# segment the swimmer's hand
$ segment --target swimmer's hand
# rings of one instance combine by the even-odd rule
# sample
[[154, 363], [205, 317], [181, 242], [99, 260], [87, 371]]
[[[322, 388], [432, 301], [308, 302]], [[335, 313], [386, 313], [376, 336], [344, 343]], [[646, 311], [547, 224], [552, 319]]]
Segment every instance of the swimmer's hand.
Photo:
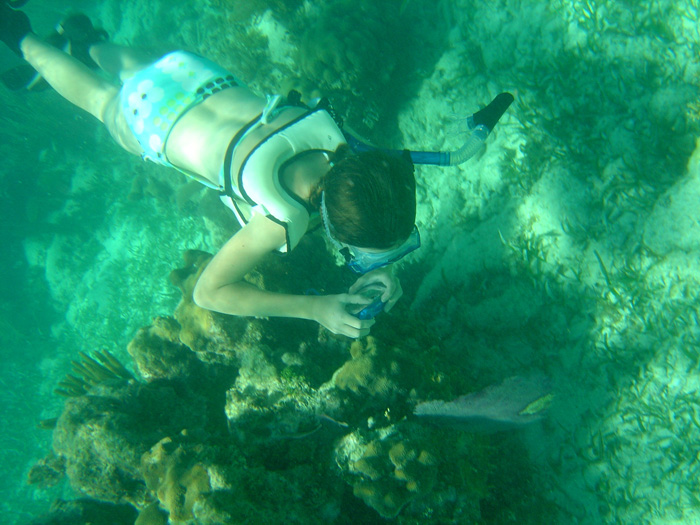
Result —
[[384, 311], [388, 312], [400, 298], [403, 293], [401, 285], [398, 279], [393, 272], [392, 266], [390, 265], [369, 272], [361, 277], [350, 287], [349, 292], [351, 294], [359, 293], [362, 289], [370, 287], [383, 288], [381, 299], [385, 304]]
[[333, 333], [353, 338], [358, 338], [363, 337], [369, 334], [370, 328], [375, 322], [373, 319], [361, 320], [349, 312], [349, 310], [359, 309], [371, 303], [372, 300], [360, 295], [356, 295], [347, 293], [349, 294], [327, 295], [314, 297], [315, 303], [315, 309], [314, 319], [320, 324]]

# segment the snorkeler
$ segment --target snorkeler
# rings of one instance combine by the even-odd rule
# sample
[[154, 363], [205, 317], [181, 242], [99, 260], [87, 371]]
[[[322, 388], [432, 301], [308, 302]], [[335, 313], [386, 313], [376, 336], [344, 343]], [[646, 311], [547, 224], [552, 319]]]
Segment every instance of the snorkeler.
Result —
[[[33, 34], [27, 14], [14, 9], [4, 0], [0, 4], [0, 39], [16, 54], [27, 61], [46, 82], [71, 103], [92, 114], [104, 124], [116, 142], [126, 150], [163, 166], [175, 168], [218, 192], [225, 204], [233, 210], [242, 227], [224, 244], [202, 272], [194, 291], [193, 300], [203, 308], [231, 315], [264, 317], [277, 316], [314, 320], [332, 332], [355, 338], [367, 335], [378, 311], [389, 311], [403, 294], [391, 265], [421, 245], [415, 222], [416, 201], [413, 163], [456, 164], [472, 153], [463, 147], [450, 162], [450, 153], [408, 152], [404, 155], [370, 149], [345, 135], [327, 109], [284, 102], [280, 96], [262, 98], [252, 93], [236, 76], [208, 60], [181, 50], [157, 58], [108, 42], [104, 32], [94, 27], [85, 15], [73, 15], [58, 25], [58, 33], [66, 40], [70, 55]], [[243, 280], [268, 252], [290, 252], [309, 229], [320, 221], [332, 244], [338, 248], [354, 271], [361, 275], [347, 293], [332, 295], [295, 295], [267, 292]], [[475, 130], [486, 129], [477, 139], [482, 141], [493, 126], [493, 110], [474, 119]], [[99, 67], [120, 81], [120, 86], [96, 74], [92, 67]], [[369, 288], [380, 290], [379, 298], [357, 293]], [[499, 102], [496, 112], [502, 114], [513, 99]]]

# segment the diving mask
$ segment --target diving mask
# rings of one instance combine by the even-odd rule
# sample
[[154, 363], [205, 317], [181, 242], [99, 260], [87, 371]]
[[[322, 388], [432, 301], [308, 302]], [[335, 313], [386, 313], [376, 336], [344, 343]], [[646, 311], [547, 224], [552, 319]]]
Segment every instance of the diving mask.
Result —
[[416, 225], [407, 239], [400, 245], [394, 248], [387, 250], [372, 252], [341, 242], [334, 237], [332, 233], [333, 229], [329, 219], [325, 202], [325, 192], [322, 192], [321, 205], [321, 215], [324, 228], [329, 239], [344, 257], [347, 264], [353, 271], [360, 274], [364, 274], [381, 267], [394, 263], [413, 251], [420, 247], [420, 235]]

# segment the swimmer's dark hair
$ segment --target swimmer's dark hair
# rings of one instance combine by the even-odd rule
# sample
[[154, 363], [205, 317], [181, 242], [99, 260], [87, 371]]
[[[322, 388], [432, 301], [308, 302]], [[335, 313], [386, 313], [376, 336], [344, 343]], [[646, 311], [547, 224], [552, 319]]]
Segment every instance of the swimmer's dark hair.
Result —
[[333, 166], [312, 194], [312, 204], [320, 207], [320, 194], [324, 191], [329, 220], [339, 241], [355, 246], [368, 248], [387, 249], [408, 238], [414, 227], [416, 206], [414, 169], [412, 163], [403, 158], [389, 155], [379, 151], [371, 151], [353, 154], [347, 145], [341, 145], [331, 159]]

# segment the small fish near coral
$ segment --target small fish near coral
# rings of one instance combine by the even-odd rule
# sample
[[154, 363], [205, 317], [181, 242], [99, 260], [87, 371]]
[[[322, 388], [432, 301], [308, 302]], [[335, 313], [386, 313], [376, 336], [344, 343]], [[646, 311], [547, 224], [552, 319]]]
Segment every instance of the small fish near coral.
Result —
[[481, 391], [462, 396], [452, 401], [430, 401], [419, 403], [414, 410], [414, 415], [420, 419], [436, 424], [454, 427], [465, 431], [489, 433], [518, 428], [542, 420], [554, 397], [549, 382], [543, 375], [529, 377], [511, 377], [496, 385], [491, 385]]

